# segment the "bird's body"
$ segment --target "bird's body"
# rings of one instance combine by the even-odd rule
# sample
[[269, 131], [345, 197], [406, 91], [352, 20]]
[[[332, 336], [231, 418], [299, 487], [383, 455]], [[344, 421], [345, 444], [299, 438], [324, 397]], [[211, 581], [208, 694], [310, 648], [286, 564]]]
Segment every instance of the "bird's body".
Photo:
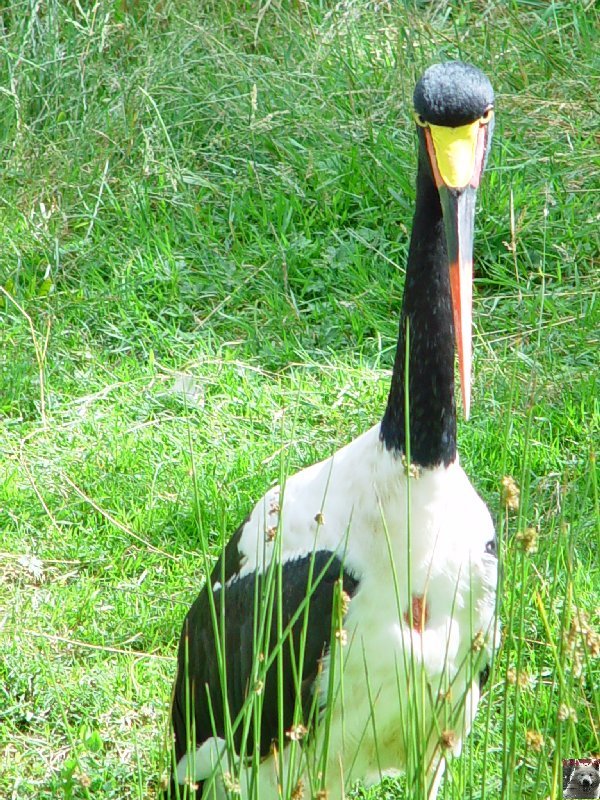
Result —
[[[423, 751], [433, 770], [440, 731], [452, 732], [452, 749], [458, 751], [464, 730], [468, 731], [479, 697], [479, 674], [491, 655], [489, 633], [493, 624], [496, 580], [496, 559], [493, 553], [494, 530], [490, 515], [458, 463], [421, 470], [410, 478], [402, 460], [382, 445], [379, 424], [329, 458], [288, 478], [284, 490], [273, 486], [258, 503], [230, 547], [229, 557], [240, 566], [224, 588], [265, 569], [276, 554], [287, 564], [315, 550], [338, 554], [347, 572], [358, 582], [343, 622], [346, 642], [341, 651], [345, 697], [362, 697], [368, 672], [373, 704], [344, 703], [337, 697], [333, 708], [329, 747], [330, 797], [342, 797], [340, 776], [347, 786], [359, 777], [369, 783], [405, 766], [407, 746], [402, 732], [410, 728], [396, 682], [388, 679], [399, 672], [404, 686], [413, 668], [424, 675], [432, 691], [433, 703], [427, 702], [419, 724], [432, 741]], [[261, 797], [276, 797], [276, 772], [272, 758], [261, 766]], [[409, 620], [413, 598], [423, 598], [423, 620]], [[320, 677], [320, 691], [326, 694], [328, 683], [325, 670]], [[213, 584], [219, 591], [221, 577], [218, 565], [213, 574]], [[246, 603], [251, 604], [254, 590], [248, 587]], [[277, 538], [270, 538], [269, 530], [277, 529]], [[480, 638], [485, 647], [472, 649]], [[466, 723], [462, 713], [468, 705]], [[444, 698], [452, 684], [451, 697]], [[406, 482], [410, 480], [410, 502]], [[440, 720], [433, 725], [434, 713]], [[188, 763], [181, 765], [182, 776]]]
[[[461, 210], [463, 189], [444, 196], [437, 169], [444, 170], [444, 155], [432, 156], [430, 131], [422, 131], [417, 197], [398, 346], [388, 404], [382, 421], [329, 458], [288, 478], [283, 486], [269, 489], [228, 544], [207, 585], [184, 622], [172, 712], [176, 767], [172, 798], [181, 787], [198, 785], [196, 797], [225, 800], [234, 778], [243, 798], [322, 797], [338, 800], [357, 778], [369, 784], [409, 766], [420, 769], [428, 796], [436, 795], [446, 754], [457, 752], [474, 716], [479, 698], [479, 677], [492, 653], [497, 572], [492, 518], [457, 461], [454, 386], [454, 328], [457, 303], [453, 265], [464, 266], [463, 242], [454, 243], [446, 216], [457, 213], [457, 240], [474, 209]], [[475, 113], [465, 112], [478, 146], [473, 146], [471, 173], [479, 179], [489, 138], [487, 119], [474, 126], [490, 103], [484, 96]], [[450, 65], [442, 78], [462, 91], [466, 80], [488, 80], [467, 65]], [[244, 713], [257, 684], [266, 713]], [[226, 697], [236, 733], [232, 736], [226, 714], [206, 714]], [[215, 670], [215, 649], [224, 653], [227, 686]], [[462, 334], [470, 348], [470, 322], [462, 295]], [[430, 89], [427, 72], [415, 91], [415, 107]], [[288, 640], [271, 659], [275, 640], [290, 632]], [[264, 609], [276, 608], [261, 629]], [[465, 121], [454, 114], [456, 126]], [[343, 591], [342, 606], [335, 599]]]

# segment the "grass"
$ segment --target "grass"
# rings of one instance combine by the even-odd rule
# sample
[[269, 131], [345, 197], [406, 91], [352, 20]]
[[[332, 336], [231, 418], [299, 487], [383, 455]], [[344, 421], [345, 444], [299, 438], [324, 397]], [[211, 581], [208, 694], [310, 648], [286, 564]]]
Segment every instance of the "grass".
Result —
[[[202, 584], [201, 537], [214, 553], [284, 467], [292, 471], [328, 455], [378, 420], [383, 410], [395, 342], [412, 205], [415, 161], [409, 97], [416, 77], [432, 60], [462, 56], [490, 74], [498, 95], [496, 133], [477, 218], [474, 410], [458, 432], [462, 464], [498, 519], [503, 570], [500, 612], [504, 632], [491, 683], [464, 756], [453, 764], [443, 798], [560, 797], [560, 759], [599, 752], [598, 691], [598, 612], [597, 355], [598, 349], [597, 96], [598, 11], [590, 2], [432, 2], [427, 4], [358, 2], [126, 2], [68, 3], [27, 0], [1, 9], [0, 105], [2, 166], [0, 192], [0, 795], [12, 798], [151, 798], [156, 787], [178, 634], [185, 611]], [[500, 502], [501, 479], [508, 474], [521, 487], [518, 511]], [[388, 782], [368, 798], [404, 797], [401, 783]]]

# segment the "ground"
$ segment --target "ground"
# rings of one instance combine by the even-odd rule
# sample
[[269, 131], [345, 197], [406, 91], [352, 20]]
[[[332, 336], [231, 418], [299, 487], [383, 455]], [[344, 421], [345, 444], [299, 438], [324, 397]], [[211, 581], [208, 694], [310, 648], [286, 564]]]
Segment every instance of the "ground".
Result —
[[[598, 224], [597, 97], [591, 67], [598, 48], [598, 12], [592, 2], [366, 2], [138, 2], [99, 0], [94, 5], [45, 0], [1, 9], [0, 319], [0, 795], [12, 798], [152, 798], [158, 781], [177, 637], [185, 611], [203, 583], [203, 550], [214, 555], [270, 484], [286, 473], [326, 456], [377, 421], [384, 407], [395, 342], [414, 192], [415, 150], [410, 100], [415, 78], [433, 60], [462, 57], [487, 71], [497, 91], [495, 139], [480, 194], [475, 249], [475, 356], [472, 418], [459, 427], [461, 462], [497, 519], [503, 578], [499, 610], [505, 634], [473, 734], [444, 787], [444, 798], [559, 797], [562, 759], [598, 753], [598, 486], [594, 447], [598, 439]], [[389, 782], [367, 795], [374, 800], [405, 797], [402, 783]]]

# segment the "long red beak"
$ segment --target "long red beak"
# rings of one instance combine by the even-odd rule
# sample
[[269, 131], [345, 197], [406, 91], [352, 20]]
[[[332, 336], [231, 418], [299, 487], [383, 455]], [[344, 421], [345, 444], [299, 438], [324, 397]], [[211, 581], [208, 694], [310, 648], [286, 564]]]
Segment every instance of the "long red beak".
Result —
[[440, 195], [446, 235], [456, 343], [458, 352], [459, 369], [464, 416], [468, 420], [470, 412], [472, 362], [472, 294], [473, 272], [473, 241], [476, 189], [470, 186], [462, 190], [450, 189], [442, 185], [438, 190]]

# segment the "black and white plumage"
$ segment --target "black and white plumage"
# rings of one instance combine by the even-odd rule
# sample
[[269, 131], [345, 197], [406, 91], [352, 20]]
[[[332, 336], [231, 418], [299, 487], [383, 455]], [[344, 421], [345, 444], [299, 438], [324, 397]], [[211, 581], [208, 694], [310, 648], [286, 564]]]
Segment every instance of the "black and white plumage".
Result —
[[[331, 645], [333, 621], [341, 622], [344, 604], [352, 598], [359, 582], [343, 568], [342, 562], [333, 552], [320, 550], [282, 562], [280, 575], [276, 570], [263, 572], [251, 571], [228, 584], [213, 583], [214, 617], [203, 593], [199, 596], [188, 614], [179, 647], [178, 662], [196, 665], [193, 673], [197, 686], [206, 687], [205, 702], [197, 704], [195, 716], [196, 730], [213, 731], [224, 740], [227, 722], [223, 696], [227, 696], [227, 709], [238, 714], [253, 691], [261, 694], [260, 719], [250, 741], [259, 741], [259, 756], [263, 759], [269, 755], [274, 740], [289, 730], [295, 721], [308, 729], [316, 723], [319, 707], [313, 688], [322, 664], [321, 658]], [[188, 692], [185, 670], [179, 670], [171, 709], [174, 730], [185, 729]], [[217, 743], [211, 742], [198, 757], [194, 778], [200, 780], [210, 777]], [[216, 659], [206, 656], [215, 652], [222, 640], [229, 655], [226, 690], [222, 685]], [[243, 746], [244, 730], [243, 725], [232, 725], [232, 737], [238, 754]], [[266, 606], [275, 610], [280, 587], [281, 618], [275, 613], [262, 616]], [[276, 658], [281, 654], [283, 680], [278, 684]], [[188, 767], [186, 759], [179, 764], [178, 775], [183, 778]], [[257, 650], [264, 655], [260, 662], [254, 662]], [[281, 639], [284, 643], [280, 648], [275, 644]]]
[[[448, 753], [458, 753], [477, 709], [480, 679], [494, 646], [494, 616], [497, 569], [492, 518], [457, 461], [454, 383], [454, 343], [457, 339], [465, 413], [469, 408], [472, 244], [475, 193], [484, 168], [493, 122], [493, 93], [487, 77], [469, 65], [455, 62], [430, 67], [416, 86], [414, 99], [419, 145], [417, 193], [397, 351], [388, 402], [383, 421], [327, 459], [288, 478], [284, 487], [270, 488], [228, 544], [209, 581], [186, 617], [180, 644], [172, 710], [174, 737], [174, 773], [170, 796], [225, 799], [233, 781], [243, 798], [322, 797], [338, 800], [357, 778], [370, 784], [406, 768], [417, 749], [431, 799], [436, 796]], [[257, 662], [274, 669], [259, 682], [264, 716], [243, 723], [242, 712], [256, 686]], [[265, 623], [257, 645], [257, 619], [280, 607], [277, 628]], [[297, 725], [306, 731], [299, 758], [292, 746]], [[272, 654], [273, 641], [287, 631], [280, 658]], [[231, 720], [241, 722], [232, 735], [222, 703], [226, 695]], [[217, 671], [216, 650], [224, 652], [225, 677]], [[243, 746], [245, 761], [235, 757]]]

